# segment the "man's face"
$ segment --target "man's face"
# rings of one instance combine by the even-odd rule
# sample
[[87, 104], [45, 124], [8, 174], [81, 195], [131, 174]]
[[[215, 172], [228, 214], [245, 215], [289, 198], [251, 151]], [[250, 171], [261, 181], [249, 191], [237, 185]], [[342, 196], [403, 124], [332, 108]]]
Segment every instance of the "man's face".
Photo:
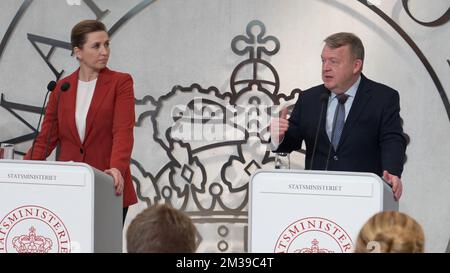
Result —
[[349, 45], [345, 45], [338, 48], [331, 48], [325, 45], [323, 49], [321, 57], [322, 61], [322, 79], [326, 88], [335, 93], [339, 94], [343, 93], [349, 89], [357, 79], [362, 65], [362, 60], [354, 58], [351, 53]]

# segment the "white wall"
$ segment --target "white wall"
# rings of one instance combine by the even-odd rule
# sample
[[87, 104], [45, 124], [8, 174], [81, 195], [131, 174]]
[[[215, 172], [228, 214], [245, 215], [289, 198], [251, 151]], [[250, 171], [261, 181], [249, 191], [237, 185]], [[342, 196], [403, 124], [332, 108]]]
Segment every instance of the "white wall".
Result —
[[[450, 202], [447, 196], [450, 191], [448, 159], [450, 152], [450, 126], [445, 107], [429, 74], [409, 45], [381, 18], [358, 1], [326, 0], [159, 0], [147, 7], [127, 22], [113, 35], [110, 68], [131, 73], [135, 82], [135, 97], [139, 100], [147, 96], [157, 99], [170, 92], [174, 85], [188, 87], [197, 82], [203, 89], [215, 85], [221, 94], [230, 91], [229, 80], [233, 69], [246, 58], [234, 54], [230, 47], [231, 41], [235, 36], [245, 34], [246, 24], [255, 19], [262, 21], [266, 27], [267, 34], [277, 37], [281, 44], [279, 53], [266, 59], [277, 71], [280, 78], [280, 92], [288, 94], [295, 88], [305, 89], [321, 83], [320, 72], [320, 55], [323, 39], [331, 33], [343, 31], [353, 32], [360, 36], [366, 46], [365, 75], [399, 90], [401, 98], [401, 114], [404, 120], [404, 129], [411, 139], [407, 152], [408, 158], [403, 177], [405, 189], [399, 209], [415, 217], [424, 227], [427, 241], [426, 250], [430, 252], [442, 252], [446, 247], [450, 234]], [[81, 19], [96, 18], [83, 1], [80, 6], [69, 6], [64, 1], [42, 0], [33, 2], [18, 24], [0, 59], [0, 90], [8, 101], [38, 106], [42, 103], [46, 83], [55, 77], [26, 38], [29, 33], [69, 42], [71, 27]], [[217, 252], [221, 250], [236, 252], [244, 251], [246, 206], [239, 213], [231, 209], [245, 202], [245, 192], [229, 193], [220, 176], [220, 170], [229, 160], [230, 155], [239, 153], [235, 145], [210, 150], [196, 154], [207, 173], [206, 185], [198, 184], [206, 189], [206, 193], [197, 196], [201, 205], [209, 208], [219, 199], [226, 204], [226, 210], [218, 205], [202, 211], [192, 198], [171, 198], [176, 206], [182, 207], [182, 201], [187, 200], [187, 210], [196, 222], [203, 239], [199, 251]], [[380, 1], [371, 1], [405, 30], [423, 52], [435, 71], [446, 92], [450, 89], [449, 65], [447, 61], [449, 54], [450, 22], [436, 27], [424, 27], [414, 22], [405, 12], [400, 1]], [[170, 160], [162, 146], [153, 140], [153, 126], [150, 117], [145, 117], [142, 125], [135, 128], [135, 145], [132, 157], [149, 173], [154, 177]], [[420, 21], [432, 21], [443, 15], [449, 7], [449, 0], [421, 1], [410, 1], [410, 10]], [[132, 165], [133, 175], [140, 180], [139, 193], [153, 203], [157, 194], [155, 187], [161, 190], [163, 185], [168, 185], [169, 170], [163, 171], [161, 177], [152, 181]], [[110, 13], [102, 20], [109, 28], [140, 1], [116, 1], [96, 0], [96, 4], [102, 9], [109, 9]], [[4, 109], [0, 107], [0, 142], [31, 131]], [[0, 2], [0, 38], [3, 34], [22, 2], [13, 0]], [[57, 70], [72, 71], [78, 66], [68, 50], [57, 49], [51, 59]], [[258, 142], [251, 146], [242, 146], [245, 159], [260, 158], [265, 148]], [[221, 184], [224, 191], [220, 197], [212, 197], [208, 192], [214, 183]], [[147, 203], [142, 201], [130, 209], [127, 224]], [[138, 114], [154, 110], [155, 106], [149, 102], [135, 107]], [[183, 104], [188, 98], [178, 93], [170, 99], [170, 104]], [[22, 112], [22, 116], [33, 125], [37, 124], [38, 115]], [[186, 161], [184, 149], [178, 148], [174, 154], [180, 162]], [[241, 176], [227, 179], [244, 186], [248, 177]], [[170, 110], [167, 106], [162, 113], [160, 131], [169, 126], [162, 119]], [[17, 145], [18, 150], [25, 151], [32, 143], [28, 142]], [[295, 167], [303, 167], [302, 156], [296, 155]], [[235, 160], [232, 166], [236, 171], [243, 168]], [[271, 163], [263, 168], [274, 168]]]

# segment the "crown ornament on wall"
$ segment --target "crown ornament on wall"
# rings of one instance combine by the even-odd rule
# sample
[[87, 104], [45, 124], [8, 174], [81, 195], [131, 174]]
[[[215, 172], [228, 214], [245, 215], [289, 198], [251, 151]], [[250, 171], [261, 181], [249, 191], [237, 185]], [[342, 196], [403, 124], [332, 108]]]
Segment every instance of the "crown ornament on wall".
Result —
[[148, 96], [136, 101], [137, 119], [135, 130], [144, 130], [138, 135], [152, 134], [153, 139], [136, 139], [135, 147], [147, 147], [151, 141], [164, 150], [167, 161], [156, 169], [151, 159], [153, 155], [146, 154], [150, 159], [144, 160], [133, 154], [132, 165], [133, 179], [136, 185], [138, 198], [149, 206], [155, 203], [167, 203], [188, 213], [195, 221], [203, 223], [247, 223], [248, 185], [251, 176], [257, 169], [274, 169], [274, 158], [268, 146], [270, 117], [278, 114], [280, 104], [293, 106], [301, 90], [297, 89], [291, 91], [290, 96], [280, 93], [280, 77], [267, 58], [276, 55], [280, 49], [279, 40], [273, 36], [267, 36], [265, 26], [261, 21], [255, 20], [246, 25], [246, 35], [238, 35], [232, 39], [231, 48], [234, 53], [245, 58], [233, 70], [230, 79], [230, 87], [228, 91], [222, 91], [213, 86], [205, 88], [195, 83], [188, 87], [175, 85], [170, 92], [158, 98]]

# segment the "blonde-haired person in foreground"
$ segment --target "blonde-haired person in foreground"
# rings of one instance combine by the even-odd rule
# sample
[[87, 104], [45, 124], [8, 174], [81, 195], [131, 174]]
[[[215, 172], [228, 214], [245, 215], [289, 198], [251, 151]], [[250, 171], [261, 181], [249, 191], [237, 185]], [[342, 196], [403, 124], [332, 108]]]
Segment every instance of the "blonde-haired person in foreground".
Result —
[[127, 242], [127, 251], [130, 253], [194, 253], [197, 247], [196, 242], [196, 228], [189, 216], [181, 211], [164, 204], [160, 205], [156, 204], [144, 210], [133, 219], [128, 228], [126, 236]]
[[355, 249], [355, 253], [423, 253], [425, 240], [423, 230], [419, 223], [409, 216], [401, 212], [389, 211], [385, 211], [376, 214], [369, 219], [362, 228], [358, 236]]

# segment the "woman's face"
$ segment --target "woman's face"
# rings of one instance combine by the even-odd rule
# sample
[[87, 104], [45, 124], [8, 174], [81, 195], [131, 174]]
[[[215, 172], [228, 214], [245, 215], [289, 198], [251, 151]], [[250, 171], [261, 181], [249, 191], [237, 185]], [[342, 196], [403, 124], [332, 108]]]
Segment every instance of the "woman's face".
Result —
[[86, 42], [80, 47], [82, 48], [75, 47], [74, 52], [76, 56], [80, 62], [80, 66], [91, 69], [95, 71], [99, 71], [106, 67], [109, 57], [110, 52], [109, 43], [109, 37], [106, 31], [98, 31], [96, 32], [91, 32], [86, 35]]

